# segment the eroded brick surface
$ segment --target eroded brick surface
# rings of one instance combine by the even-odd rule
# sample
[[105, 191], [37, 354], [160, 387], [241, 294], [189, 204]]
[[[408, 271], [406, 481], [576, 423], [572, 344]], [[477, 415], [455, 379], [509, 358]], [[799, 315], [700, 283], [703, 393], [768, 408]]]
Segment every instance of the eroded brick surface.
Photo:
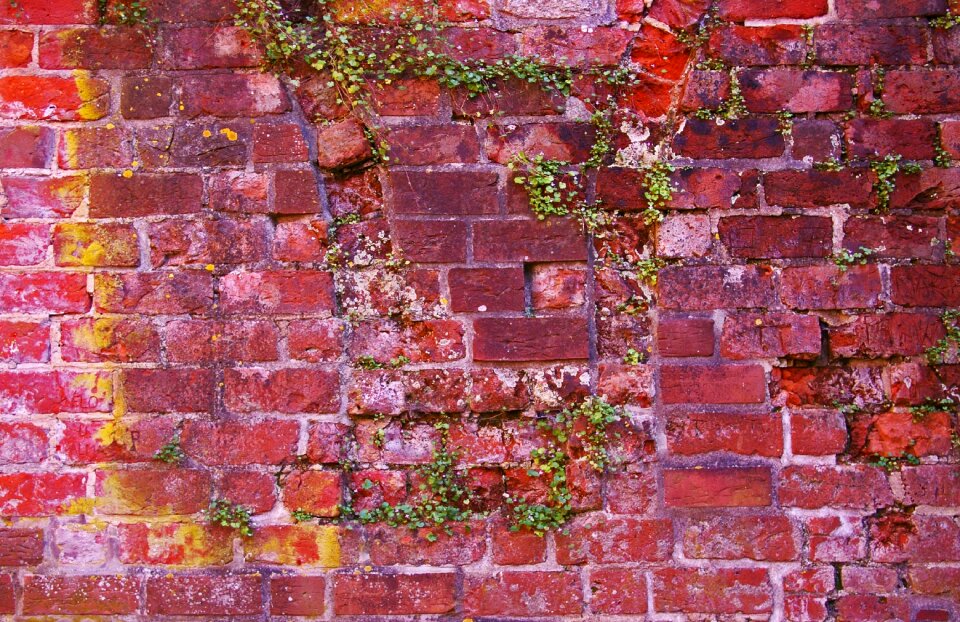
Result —
[[[393, 76], [374, 85], [367, 118], [384, 128], [387, 162], [326, 76], [297, 65], [263, 72], [264, 47], [232, 21], [233, 0], [151, 0], [146, 24], [101, 23], [100, 10], [117, 11], [131, 1], [18, 0], [0, 4], [0, 616], [25, 619], [628, 620], [950, 621], [960, 618], [960, 452], [957, 439], [960, 366], [941, 314], [960, 305], [960, 173], [949, 158], [960, 158], [960, 28], [937, 28], [930, 20], [948, 12], [947, 0], [422, 0], [331, 1], [344, 25], [387, 32], [398, 9], [449, 23], [447, 51], [461, 60], [531, 54], [575, 70], [570, 96], [509, 78], [478, 99], [429, 77]], [[597, 132], [588, 115], [609, 94], [621, 105], [609, 138], [625, 163], [673, 158], [672, 196], [656, 205], [650, 172], [607, 162], [567, 182], [573, 194], [621, 214], [610, 237], [591, 237], [575, 218], [536, 218], [509, 162], [520, 152], [576, 163], [588, 160]], [[549, 482], [531, 460], [550, 437], [534, 421], [593, 394], [624, 410], [608, 431], [610, 466], [596, 472], [581, 438], [564, 438], [571, 521], [546, 535], [511, 529], [509, 496], [544, 504]], [[479, 514], [444, 529], [357, 523], [350, 512], [419, 502], [446, 441]], [[244, 505], [252, 514], [252, 535], [212, 523], [205, 511], [214, 498]], [[587, 65], [615, 66], [626, 60], [640, 71], [636, 84], [608, 90], [581, 72]], [[665, 261], [618, 270], [617, 261], [653, 255]]]

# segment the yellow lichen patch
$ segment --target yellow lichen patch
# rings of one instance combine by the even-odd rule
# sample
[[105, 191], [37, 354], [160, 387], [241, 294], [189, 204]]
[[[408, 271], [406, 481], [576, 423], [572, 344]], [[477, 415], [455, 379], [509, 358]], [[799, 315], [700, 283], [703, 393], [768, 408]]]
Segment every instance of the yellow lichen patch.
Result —
[[230, 128], [224, 128], [220, 130], [220, 133], [226, 136], [228, 140], [232, 142], [238, 140], [238, 134]]
[[101, 99], [104, 94], [102, 82], [92, 79], [90, 72], [77, 70], [72, 73], [77, 92], [82, 103], [77, 110], [78, 117], [83, 120], [94, 120], [102, 118], [107, 112], [107, 103]]
[[204, 138], [208, 138], [212, 136], [212, 132], [210, 130], [206, 129], [204, 131], [203, 129], [202, 135]]
[[125, 169], [122, 173], [123, 177], [128, 179], [133, 177], [134, 173], [133, 171], [129, 169]]
[[339, 528], [332, 526], [302, 525], [270, 526], [257, 528], [252, 538], [243, 541], [247, 560], [283, 565], [305, 565], [332, 568], [340, 567], [341, 553], [339, 538]]
[[63, 133], [63, 157], [66, 163], [69, 168], [77, 168], [79, 164], [78, 154], [79, 152], [79, 140], [77, 132], [68, 130]]
[[63, 515], [70, 515], [75, 516], [92, 514], [94, 509], [98, 504], [97, 500], [93, 498], [84, 497], [82, 498], [76, 498], [64, 503], [60, 508], [59, 513]]
[[130, 449], [133, 444], [132, 435], [128, 427], [122, 421], [114, 420], [106, 423], [95, 435], [95, 439], [105, 447], [116, 445]]

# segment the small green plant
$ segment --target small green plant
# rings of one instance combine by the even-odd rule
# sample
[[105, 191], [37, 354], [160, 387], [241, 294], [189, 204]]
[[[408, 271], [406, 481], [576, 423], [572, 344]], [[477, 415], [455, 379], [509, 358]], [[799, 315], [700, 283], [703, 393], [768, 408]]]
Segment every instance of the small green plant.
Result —
[[633, 348], [629, 348], [623, 358], [624, 363], [631, 365], [638, 365], [642, 363], [644, 359], [643, 355], [640, 352]]
[[149, 26], [149, 14], [147, 5], [142, 0], [113, 0], [98, 0], [97, 6], [98, 12], [98, 23], [103, 26], [109, 23], [126, 26]]
[[251, 510], [244, 506], [232, 503], [224, 499], [214, 499], [205, 513], [208, 521], [212, 524], [236, 530], [243, 536], [248, 537], [253, 536], [253, 529], [251, 525]]
[[843, 170], [844, 166], [842, 162], [835, 158], [829, 158], [829, 159], [814, 164], [814, 169], [821, 171], [837, 172]]
[[899, 456], [888, 456], [874, 455], [874, 461], [869, 464], [882, 468], [888, 472], [899, 471], [904, 464], [917, 465], [921, 464], [920, 459], [916, 456], [903, 451]]
[[943, 15], [935, 17], [929, 20], [930, 25], [935, 28], [948, 30], [960, 24], [960, 2], [957, 0], [949, 0], [947, 12]]
[[809, 23], [802, 26], [803, 30], [803, 36], [807, 49], [804, 60], [801, 64], [801, 67], [806, 68], [812, 67], [816, 62], [817, 52], [814, 44], [815, 34], [815, 27]]
[[779, 122], [778, 129], [778, 133], [784, 136], [788, 136], [792, 134], [795, 115], [789, 111], [784, 110], [779, 112], [777, 116]]
[[893, 115], [888, 111], [885, 103], [883, 97], [885, 90], [885, 85], [886, 71], [881, 67], [876, 67], [872, 74], [872, 99], [868, 107], [867, 112], [872, 116], [879, 118], [888, 118]]
[[186, 457], [181, 447], [179, 433], [177, 433], [154, 454], [154, 459], [169, 464], [176, 464], [181, 462]]
[[660, 270], [667, 265], [666, 261], [658, 257], [654, 257], [637, 261], [635, 265], [637, 279], [641, 282], [654, 286], [657, 284]]
[[521, 152], [514, 157], [507, 166], [518, 173], [514, 178], [514, 183], [523, 186], [529, 197], [530, 207], [539, 220], [543, 220], [551, 216], [565, 216], [570, 214], [578, 200], [578, 174], [576, 170], [569, 170], [570, 162], [546, 159], [541, 153], [531, 158]]
[[388, 368], [397, 369], [402, 367], [410, 363], [410, 359], [403, 355], [393, 358], [387, 363], [381, 362], [371, 355], [360, 355], [355, 362], [355, 367], [365, 370], [379, 370]]
[[704, 120], [714, 119], [735, 120], [747, 116], [749, 112], [746, 105], [738, 75], [735, 69], [731, 69], [729, 73], [730, 79], [729, 93], [725, 100], [717, 108], [713, 109], [701, 108], [693, 114], [698, 118]]
[[566, 467], [569, 460], [568, 455], [558, 448], [540, 448], [531, 452], [531, 467], [527, 474], [532, 477], [549, 477], [548, 488], [548, 503], [529, 503], [522, 499], [508, 494], [504, 499], [510, 510], [511, 525], [510, 529], [515, 532], [525, 528], [542, 537], [548, 531], [561, 528], [568, 520], [572, 512], [572, 495], [567, 482]]
[[662, 210], [668, 206], [672, 199], [674, 190], [671, 181], [671, 176], [675, 169], [669, 162], [658, 160], [646, 168], [642, 184], [643, 195], [648, 207], [643, 212], [644, 220], [648, 226], [662, 221], [664, 217]]
[[876, 254], [878, 250], [862, 246], [857, 250], [852, 252], [846, 249], [844, 249], [832, 255], [831, 259], [835, 265], [837, 265], [841, 272], [847, 272], [852, 265], [866, 265], [870, 257]]
[[933, 145], [935, 154], [933, 159], [934, 165], [940, 168], [950, 168], [952, 161], [952, 157], [943, 146], [942, 137], [942, 129], [938, 125], [937, 134]]
[[934, 345], [926, 350], [925, 354], [930, 365], [936, 366], [944, 363], [948, 355], [952, 352], [956, 352], [960, 346], [960, 310], [955, 309], [944, 312], [941, 318], [945, 331], [946, 335]]
[[920, 405], [910, 407], [910, 411], [915, 421], [921, 421], [928, 415], [939, 412], [957, 412], [958, 406], [957, 401], [951, 398], [947, 397], [938, 399], [928, 398], [923, 401]]
[[877, 211], [886, 211], [889, 207], [891, 197], [896, 188], [896, 177], [898, 173], [911, 174], [918, 174], [923, 169], [916, 163], [902, 162], [902, 156], [898, 154], [890, 154], [881, 159], [875, 160], [869, 164], [877, 179], [874, 184], [874, 190], [877, 196]]

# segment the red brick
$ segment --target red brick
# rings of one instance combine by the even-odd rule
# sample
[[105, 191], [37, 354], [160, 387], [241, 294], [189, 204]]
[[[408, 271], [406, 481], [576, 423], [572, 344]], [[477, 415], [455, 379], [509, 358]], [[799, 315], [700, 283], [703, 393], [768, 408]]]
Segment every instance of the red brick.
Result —
[[745, 514], [747, 515], [709, 517], [690, 521], [683, 532], [683, 554], [689, 558], [722, 559], [749, 559], [759, 561], [790, 561], [796, 559], [800, 548], [800, 542], [797, 531], [787, 516], [783, 515]]
[[243, 75], [239, 74], [206, 75], [187, 77], [182, 84], [183, 96], [180, 101], [180, 112], [185, 116], [209, 116], [226, 117], [259, 116], [289, 112], [290, 104], [285, 92], [278, 79], [272, 75], [262, 74]]
[[95, 6], [88, 0], [63, 0], [52, 4], [46, 0], [18, 0], [17, 5], [7, 4], [0, 7], [0, 23], [47, 24], [61, 24], [94, 23], [96, 16]]
[[590, 572], [591, 610], [598, 613], [613, 614], [642, 614], [647, 612], [647, 588], [646, 581], [643, 571], [638, 569], [618, 568], [599, 568]]
[[775, 369], [772, 374], [774, 396], [781, 392], [777, 399], [784, 399], [789, 406], [830, 405], [836, 401], [847, 405], [853, 401], [859, 404], [874, 404], [882, 402], [884, 397], [883, 385], [879, 367], [821, 367], [801, 368], [791, 368]]
[[497, 565], [520, 565], [542, 563], [546, 558], [546, 539], [528, 531], [513, 531], [505, 523], [498, 523], [493, 527], [492, 536], [492, 554], [494, 561]]
[[310, 214], [322, 212], [317, 179], [312, 171], [296, 170], [277, 171], [275, 178], [275, 200], [272, 212], [280, 214]]
[[208, 411], [213, 407], [214, 393], [214, 379], [212, 370], [170, 369], [129, 369], [124, 372], [122, 389], [127, 407], [134, 412], [195, 412]]
[[955, 112], [960, 110], [960, 99], [956, 94], [960, 84], [960, 74], [954, 71], [944, 70], [935, 70], [931, 71], [889, 71], [885, 78], [885, 88], [883, 94], [883, 101], [891, 112], [905, 114], [931, 114]]
[[711, 56], [718, 57], [734, 65], [795, 65], [804, 62], [808, 49], [802, 28], [797, 25], [750, 26], [728, 25], [714, 29], [707, 44]]
[[480, 616], [508, 616], [512, 615], [543, 616], [575, 615], [581, 613], [583, 605], [579, 573], [556, 571], [502, 571], [492, 576], [468, 575], [465, 580], [464, 608], [468, 613]]
[[323, 615], [325, 608], [325, 597], [326, 581], [323, 576], [287, 576], [275, 575], [270, 578], [271, 605], [270, 614], [277, 616], [318, 616]]
[[766, 569], [731, 568], [713, 569], [674, 568], [654, 571], [653, 580], [654, 606], [659, 611], [669, 612], [731, 614], [753, 614], [770, 612], [773, 608], [772, 588]]
[[877, 266], [852, 266], [845, 272], [831, 266], [818, 266], [787, 268], [783, 270], [781, 285], [781, 298], [787, 306], [797, 309], [840, 309], [873, 308], [878, 306], [882, 287]]
[[558, 310], [581, 307], [584, 303], [586, 296], [586, 284], [587, 276], [585, 270], [559, 265], [546, 264], [534, 266], [532, 271], [531, 294], [533, 309], [538, 310]]
[[[705, 14], [709, 5], [709, 0], [664, 0], [656, 3], [650, 8], [650, 16], [674, 28], [685, 28], [695, 25]], [[617, 6], [621, 16], [635, 17], [644, 13], [647, 7], [643, 1], [631, 0], [618, 0]]]
[[869, 509], [889, 505], [892, 501], [892, 495], [886, 478], [881, 469], [869, 467], [790, 466], [785, 468], [781, 474], [778, 493], [780, 501], [784, 506], [805, 508], [834, 507]]
[[461, 216], [477, 214], [495, 214], [499, 213], [498, 190], [499, 179], [497, 173], [489, 172], [437, 171], [431, 172], [403, 171], [391, 174], [391, 183], [393, 188], [392, 209], [393, 213], [400, 214], [440, 216]]
[[151, 577], [147, 580], [146, 599], [146, 612], [152, 615], [238, 616], [260, 614], [263, 608], [261, 588], [262, 578], [259, 574], [204, 575], [173, 575]]
[[193, 271], [175, 272], [154, 272], [111, 274], [96, 274], [94, 284], [94, 300], [97, 310], [115, 313], [142, 314], [152, 315], [156, 314], [203, 313], [212, 307], [213, 301], [213, 282], [209, 272]]
[[633, 41], [631, 51], [631, 61], [643, 70], [666, 80], [675, 81], [680, 79], [690, 58], [689, 49], [672, 34], [662, 29], [647, 24], [642, 26], [638, 35]]
[[20, 126], [0, 129], [0, 165], [4, 168], [45, 168], [49, 166], [52, 158], [55, 146], [55, 134], [52, 128], [35, 126]]
[[856, 253], [862, 247], [873, 249], [876, 257], [933, 259], [939, 255], [940, 247], [930, 242], [937, 237], [939, 222], [937, 218], [921, 216], [881, 216], [877, 217], [857, 217], [848, 219], [844, 226], [844, 248]]
[[539, 123], [541, 124], [501, 125], [490, 125], [487, 130], [486, 151], [489, 160], [503, 164], [507, 163], [520, 153], [533, 154], [543, 154], [544, 158], [572, 162], [582, 162], [590, 158], [590, 151], [595, 135], [595, 130], [591, 125], [580, 123]]
[[911, 307], [920, 306], [953, 307], [960, 306], [960, 267], [952, 266], [936, 266], [914, 265], [891, 268], [892, 296], [893, 303]]
[[0, 516], [49, 516], [58, 512], [63, 506], [68, 505], [72, 500], [84, 497], [86, 476], [81, 473], [49, 473], [41, 472], [25, 473], [11, 472], [0, 474]]
[[150, 119], [169, 116], [171, 107], [174, 100], [174, 83], [170, 77], [162, 75], [141, 76], [125, 76], [121, 77], [120, 111], [125, 119]]
[[449, 44], [449, 53], [453, 58], [463, 61], [475, 59], [483, 59], [489, 62], [505, 58], [510, 55], [518, 52], [519, 46], [516, 35], [486, 27], [472, 28], [451, 27], [446, 29], [444, 34]]
[[112, 400], [112, 385], [110, 373], [96, 371], [82, 372], [61, 370], [53, 371], [37, 371], [20, 372], [12, 371], [0, 371], [0, 404], [6, 414], [58, 414], [62, 412], [87, 413], [110, 412]]
[[859, 119], [848, 123], [845, 132], [845, 137], [851, 156], [858, 158], [874, 158], [897, 154], [907, 159], [931, 159], [934, 155], [934, 144], [936, 140], [936, 128], [934, 122], [923, 119]]
[[452, 91], [452, 103], [455, 116], [463, 118], [504, 115], [511, 116], [541, 116], [563, 114], [566, 103], [565, 98], [559, 93], [545, 90], [538, 85], [514, 78], [499, 81], [496, 88], [479, 96], [470, 94], [465, 88]]
[[163, 69], [195, 69], [256, 67], [260, 61], [260, 53], [251, 36], [242, 28], [223, 25], [215, 27], [205, 26], [188, 26], [180, 28], [163, 28], [161, 35], [162, 45], [158, 52], [160, 65]]
[[193, 514], [207, 507], [210, 497], [211, 482], [209, 474], [201, 471], [184, 469], [170, 470], [113, 470], [97, 472], [97, 487], [98, 509], [107, 514], [150, 516], [160, 516], [176, 514]]
[[779, 157], [784, 152], [784, 143], [783, 136], [777, 132], [776, 119], [751, 118], [744, 120], [732, 121], [720, 125], [708, 120], [689, 119], [683, 130], [674, 141], [674, 146], [681, 155], [697, 158], [768, 158]]
[[31, 529], [0, 529], [0, 566], [34, 566], [40, 564], [43, 559], [44, 537], [42, 531]]
[[393, 163], [413, 166], [452, 163], [474, 163], [479, 161], [480, 151], [479, 140], [474, 127], [470, 125], [437, 125], [416, 127], [394, 127], [389, 133], [387, 138], [390, 144], [389, 155]]
[[699, 310], [713, 310], [718, 308], [739, 307], [763, 307], [771, 305], [774, 299], [772, 273], [769, 269], [755, 266], [690, 266], [686, 267], [669, 267], [660, 271], [658, 282], [659, 288], [659, 303], [665, 309]]
[[455, 605], [455, 575], [451, 573], [405, 574], [344, 574], [333, 577], [333, 610], [338, 615], [385, 615], [440, 614], [453, 612]]
[[860, 208], [872, 206], [872, 187], [873, 181], [869, 173], [859, 170], [847, 169], [842, 171], [778, 171], [765, 174], [763, 178], [767, 203], [784, 207], [808, 208], [844, 204]]
[[39, 66], [45, 69], [142, 69], [148, 67], [152, 59], [152, 51], [142, 30], [129, 27], [84, 27], [45, 31], [41, 33], [39, 45]]
[[944, 327], [938, 316], [926, 314], [892, 313], [888, 315], [857, 316], [852, 322], [830, 328], [829, 335], [831, 352], [836, 356], [852, 358], [878, 358], [896, 356], [912, 356], [921, 354], [944, 336]]
[[303, 320], [291, 322], [288, 327], [287, 343], [291, 358], [302, 360], [313, 363], [335, 361], [341, 357], [341, 344], [345, 327], [335, 320]]
[[57, 615], [119, 615], [136, 613], [139, 608], [139, 594], [141, 581], [138, 577], [118, 575], [57, 576], [27, 575], [24, 579], [22, 600], [23, 612], [28, 615], [52, 614]]
[[86, 276], [81, 274], [42, 272], [34, 272], [26, 274], [0, 274], [0, 313], [48, 313], [53, 314], [86, 312], [90, 306], [90, 296], [86, 290]]
[[791, 439], [792, 453], [803, 455], [828, 455], [839, 454], [845, 449], [847, 442], [847, 431], [844, 417], [835, 411], [807, 410], [791, 411], [790, 417]]
[[712, 366], [678, 366], [672, 365], [661, 367], [661, 392], [663, 401], [668, 404], [688, 403], [737, 404], [762, 403], [766, 400], [766, 381], [763, 367], [752, 365], [736, 366], [732, 365]]
[[907, 467], [902, 470], [902, 475], [905, 491], [906, 502], [910, 504], [940, 506], [945, 507], [957, 506], [960, 501], [960, 469], [955, 465], [924, 465], [915, 467]]
[[[792, 128], [793, 146], [792, 153], [795, 159], [804, 159], [809, 158], [815, 161], [826, 161], [832, 158], [836, 159], [840, 158], [840, 141], [838, 128], [833, 122], [826, 120], [801, 120], [794, 123]], [[866, 188], [869, 195], [869, 182]]]
[[133, 161], [132, 140], [129, 132], [123, 129], [102, 127], [103, 128], [80, 128], [67, 130], [62, 133], [58, 151], [59, 166], [64, 169], [109, 168], [118, 168], [128, 166]]
[[279, 464], [296, 453], [296, 444], [299, 433], [299, 427], [296, 421], [268, 420], [256, 422], [227, 422], [223, 423], [189, 422], [183, 427], [181, 444], [185, 453], [201, 463], [214, 466], [260, 464]]
[[505, 262], [514, 261], [535, 262], [558, 261], [586, 261], [586, 242], [578, 224], [574, 221], [565, 219], [546, 222], [540, 222], [531, 220], [483, 221], [474, 224], [475, 258], [480, 261], [490, 261]]
[[[960, 567], [954, 566], [911, 566], [909, 570], [909, 584], [912, 590], [918, 593], [941, 597], [956, 600], [960, 594]], [[940, 619], [949, 620], [949, 616]]]
[[488, 0], [441, 0], [440, 7], [440, 14], [443, 19], [451, 21], [466, 21], [475, 19], [479, 20], [489, 17], [490, 11]]
[[586, 339], [586, 320], [572, 318], [560, 324], [551, 319], [527, 318], [508, 319], [492, 318], [474, 320], [474, 326], [476, 334], [474, 344], [474, 358], [479, 361], [536, 361], [586, 359], [588, 355], [588, 345]]
[[50, 227], [46, 225], [25, 223], [11, 223], [7, 224], [0, 224], [0, 266], [24, 266], [35, 265], [43, 262], [46, 256], [46, 250], [50, 243]]
[[[809, 555], [812, 560], [823, 562], [854, 562], [866, 558], [867, 540], [863, 522], [860, 517], [827, 516], [829, 517], [814, 517], [806, 519], [810, 552]], [[831, 591], [833, 587], [825, 589], [818, 589], [820, 593]], [[830, 582], [831, 587], [835, 583], [831, 573]]]
[[50, 326], [49, 322], [0, 321], [0, 362], [11, 363], [48, 362], [50, 355]]
[[840, 72], [812, 71], [776, 70], [748, 70], [738, 74], [747, 107], [753, 112], [774, 113], [785, 110], [793, 113], [842, 111], [850, 109], [853, 104], [853, 78], [847, 74]]
[[681, 103], [681, 109], [690, 112], [705, 109], [715, 110], [719, 108], [729, 96], [731, 81], [728, 72], [712, 70], [694, 70], [690, 75], [685, 87]]
[[254, 138], [253, 159], [255, 163], [303, 162], [309, 158], [308, 147], [301, 128], [295, 124], [268, 124], [258, 123], [254, 128]]
[[466, 223], [458, 221], [426, 221], [394, 220], [391, 224], [394, 242], [403, 250], [405, 258], [418, 263], [445, 263], [462, 262], [466, 260], [467, 240], [467, 230]]
[[836, 609], [838, 618], [843, 619], [856, 620], [864, 622], [880, 622], [891, 619], [909, 619], [909, 602], [904, 598], [897, 596], [880, 596], [872, 595], [866, 596], [851, 595], [839, 597], [836, 602]]
[[846, 566], [842, 570], [842, 583], [845, 591], [849, 593], [870, 594], [880, 594], [895, 591], [898, 581], [897, 570], [890, 568]]
[[84, 74], [79, 74], [74, 77], [8, 76], [0, 78], [0, 118], [15, 119], [35, 119], [67, 121], [92, 120], [100, 119], [106, 115], [109, 107], [110, 93], [109, 84], [103, 80], [91, 78]]
[[538, 56], [548, 64], [573, 65], [592, 65], [613, 66], [620, 62], [632, 38], [632, 33], [617, 27], [600, 27], [587, 29], [555, 27], [533, 28], [522, 31], [521, 49], [524, 54]]
[[451, 296], [451, 309], [457, 313], [468, 313], [488, 311], [522, 311], [525, 305], [524, 296], [524, 275], [520, 268], [512, 269], [504, 268], [502, 269], [454, 269], [449, 272], [449, 280]]
[[236, 412], [268, 411], [286, 413], [308, 412], [315, 413], [331, 413], [337, 411], [340, 405], [338, 372], [304, 368], [291, 368], [272, 371], [244, 368], [228, 370], [225, 377], [225, 405]]
[[731, 256], [749, 258], [789, 258], [826, 257], [832, 249], [832, 219], [828, 217], [804, 216], [732, 216], [720, 219], [718, 227], [721, 240], [728, 248]]
[[925, 169], [919, 174], [902, 174], [896, 178], [896, 188], [891, 196], [890, 206], [894, 209], [903, 208], [910, 208], [918, 210], [936, 210], [945, 209], [955, 204], [960, 194], [960, 169], [952, 169], [932, 168]]
[[960, 553], [960, 524], [954, 516], [923, 515], [905, 515], [892, 512], [869, 520], [871, 541], [870, 556], [875, 562], [886, 563], [900, 563], [909, 561], [914, 564], [955, 561]]
[[261, 321], [209, 322], [197, 320], [178, 320], [166, 324], [164, 328], [167, 358], [170, 362], [178, 363], [249, 362], [273, 361], [278, 359], [278, 348], [279, 334], [275, 325], [271, 322]]
[[780, 416], [711, 413], [707, 414], [694, 413], [669, 417], [666, 423], [667, 446], [670, 452], [680, 455], [697, 455], [715, 452], [727, 452], [742, 455], [755, 455], [773, 457], [781, 456], [783, 449], [783, 434]]
[[[82, 465], [111, 462], [123, 463], [146, 462], [152, 461], [156, 452], [171, 440], [176, 431], [176, 423], [172, 418], [162, 417], [146, 417], [142, 418], [128, 418], [121, 421], [120, 434], [113, 420], [93, 420], [71, 419], [64, 421], [64, 430], [62, 438], [56, 445], [56, 450], [66, 463]], [[108, 444], [104, 444], [109, 440], [113, 440]]]
[[910, 64], [923, 64], [927, 58], [927, 47], [923, 30], [917, 26], [905, 24], [886, 25], [882, 24], [848, 23], [819, 24], [815, 29], [814, 40], [817, 63], [829, 65], [860, 65], [883, 64], [891, 65]]
[[[223, 173], [211, 175], [209, 179], [209, 199], [210, 207], [218, 211], [256, 214], [261, 213], [268, 213], [272, 211], [268, 203], [268, 179], [266, 175], [255, 173], [247, 173], [240, 171], [230, 171]], [[286, 189], [280, 192], [280, 196], [286, 197], [288, 193]], [[317, 206], [315, 211], [319, 211], [319, 201]]]
[[818, 318], [814, 316], [784, 313], [751, 314], [742, 313], [728, 316], [724, 322], [721, 337], [721, 355], [726, 358], [737, 360], [759, 358], [783, 358], [814, 359], [818, 357], [821, 351], [821, 332]]
[[839, 0], [837, 7], [838, 15], [843, 19], [863, 20], [920, 16], [938, 16], [946, 13], [948, 4], [947, 0], [880, 0], [879, 2], [871, 0]]
[[151, 262], [155, 268], [181, 265], [254, 263], [266, 257], [269, 223], [264, 219], [234, 219], [227, 216], [208, 220], [191, 220], [171, 219], [149, 224], [148, 236], [150, 241]]
[[216, 527], [208, 527], [187, 523], [167, 523], [157, 524], [133, 523], [119, 525], [119, 558], [123, 563], [130, 564], [187, 566], [222, 566], [233, 560], [232, 533], [227, 529]]
[[430, 116], [440, 114], [440, 84], [435, 80], [427, 78], [399, 78], [388, 84], [381, 82], [371, 89], [372, 104], [378, 115], [386, 116]]
[[[403, 527], [382, 526], [369, 528], [367, 536], [370, 548], [370, 561], [377, 566], [407, 565], [434, 566], [466, 565], [479, 562], [483, 558], [486, 547], [486, 530], [481, 523], [468, 523], [460, 526], [451, 526], [448, 533], [441, 528], [431, 527], [414, 530]], [[420, 486], [417, 482], [411, 482], [414, 487]], [[429, 538], [435, 537], [432, 543]]]
[[234, 314], [290, 314], [305, 313], [312, 314], [327, 313], [333, 310], [333, 284], [332, 275], [328, 272], [306, 270], [290, 271], [251, 272], [241, 271], [228, 274], [221, 281], [221, 299], [224, 312]]
[[603, 564], [648, 561], [662, 561], [669, 559], [673, 546], [673, 523], [668, 519], [643, 519], [631, 517], [609, 518], [601, 514], [587, 514], [574, 519], [557, 538], [557, 552], [558, 562], [564, 565], [591, 563]]
[[699, 469], [667, 470], [663, 471], [665, 503], [669, 507], [692, 508], [703, 507], [740, 507], [767, 506], [771, 504], [771, 472], [764, 468], [724, 468], [722, 469]]
[[934, 53], [935, 57], [938, 62], [952, 64], [957, 62], [960, 57], [960, 33], [954, 29], [943, 30], [941, 29], [934, 29], [933, 33]]
[[189, 214], [199, 211], [201, 207], [202, 181], [198, 175], [185, 174], [154, 175], [135, 173], [130, 179], [113, 174], [94, 174], [90, 182], [90, 216], [94, 218], [127, 218], [157, 215]]
[[60, 329], [61, 333], [60, 353], [64, 361], [75, 362], [160, 362], [160, 340], [156, 328], [148, 321], [141, 318], [124, 319], [120, 318], [79, 318], [62, 321]]
[[850, 422], [851, 454], [865, 456], [898, 456], [908, 454], [920, 457], [935, 455], [948, 455], [951, 451], [950, 437], [953, 432], [953, 426], [949, 415], [944, 412], [930, 413], [920, 418], [915, 418], [910, 412], [888, 412], [875, 415], [859, 415]]
[[685, 319], [662, 319], [658, 324], [657, 343], [658, 351], [661, 356], [674, 357], [713, 356], [715, 344], [714, 324], [712, 319], [701, 319], [697, 318]]
[[779, 19], [783, 18], [798, 19], [807, 19], [827, 14], [828, 4], [826, 0], [785, 0], [777, 2], [757, 2], [753, 0], [722, 0], [719, 5], [720, 16], [732, 21], [741, 21], [763, 19]]
[[15, 464], [38, 463], [43, 462], [47, 456], [47, 449], [49, 441], [46, 431], [42, 428], [27, 423], [0, 423], [0, 460], [6, 464]]

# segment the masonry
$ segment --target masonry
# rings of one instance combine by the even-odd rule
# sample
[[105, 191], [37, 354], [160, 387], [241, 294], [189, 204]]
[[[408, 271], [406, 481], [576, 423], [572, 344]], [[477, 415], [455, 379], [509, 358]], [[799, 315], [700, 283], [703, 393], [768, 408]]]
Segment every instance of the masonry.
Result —
[[[642, 620], [960, 620], [960, 447], [958, 432], [960, 249], [960, 34], [946, 0], [476, 0], [330, 2], [347, 24], [375, 24], [411, 6], [444, 28], [458, 53], [491, 62], [516, 54], [574, 68], [631, 64], [637, 79], [612, 93], [621, 110], [609, 138], [614, 156], [576, 179], [579, 200], [619, 213], [610, 235], [597, 236], [575, 217], [537, 218], [515, 164], [520, 153], [575, 165], [590, 160], [597, 137], [590, 101], [601, 87], [577, 74], [567, 95], [510, 77], [477, 98], [430, 77], [397, 76], [375, 85], [361, 115], [340, 100], [328, 77], [301, 63], [267, 68], [264, 41], [234, 23], [234, 0], [15, 0], [0, 9], [0, 619]], [[550, 508], [551, 472], [542, 448], [556, 442], [536, 421], [599, 397], [619, 413], [605, 430], [605, 463], [594, 469], [584, 436], [562, 437], [566, 522], [543, 533], [510, 522], [515, 502]], [[417, 526], [375, 512], [419, 505], [437, 478], [470, 494], [451, 522]], [[659, 208], [650, 196], [650, 157], [671, 163], [668, 198]], [[639, 256], [644, 278], [603, 259]]]

